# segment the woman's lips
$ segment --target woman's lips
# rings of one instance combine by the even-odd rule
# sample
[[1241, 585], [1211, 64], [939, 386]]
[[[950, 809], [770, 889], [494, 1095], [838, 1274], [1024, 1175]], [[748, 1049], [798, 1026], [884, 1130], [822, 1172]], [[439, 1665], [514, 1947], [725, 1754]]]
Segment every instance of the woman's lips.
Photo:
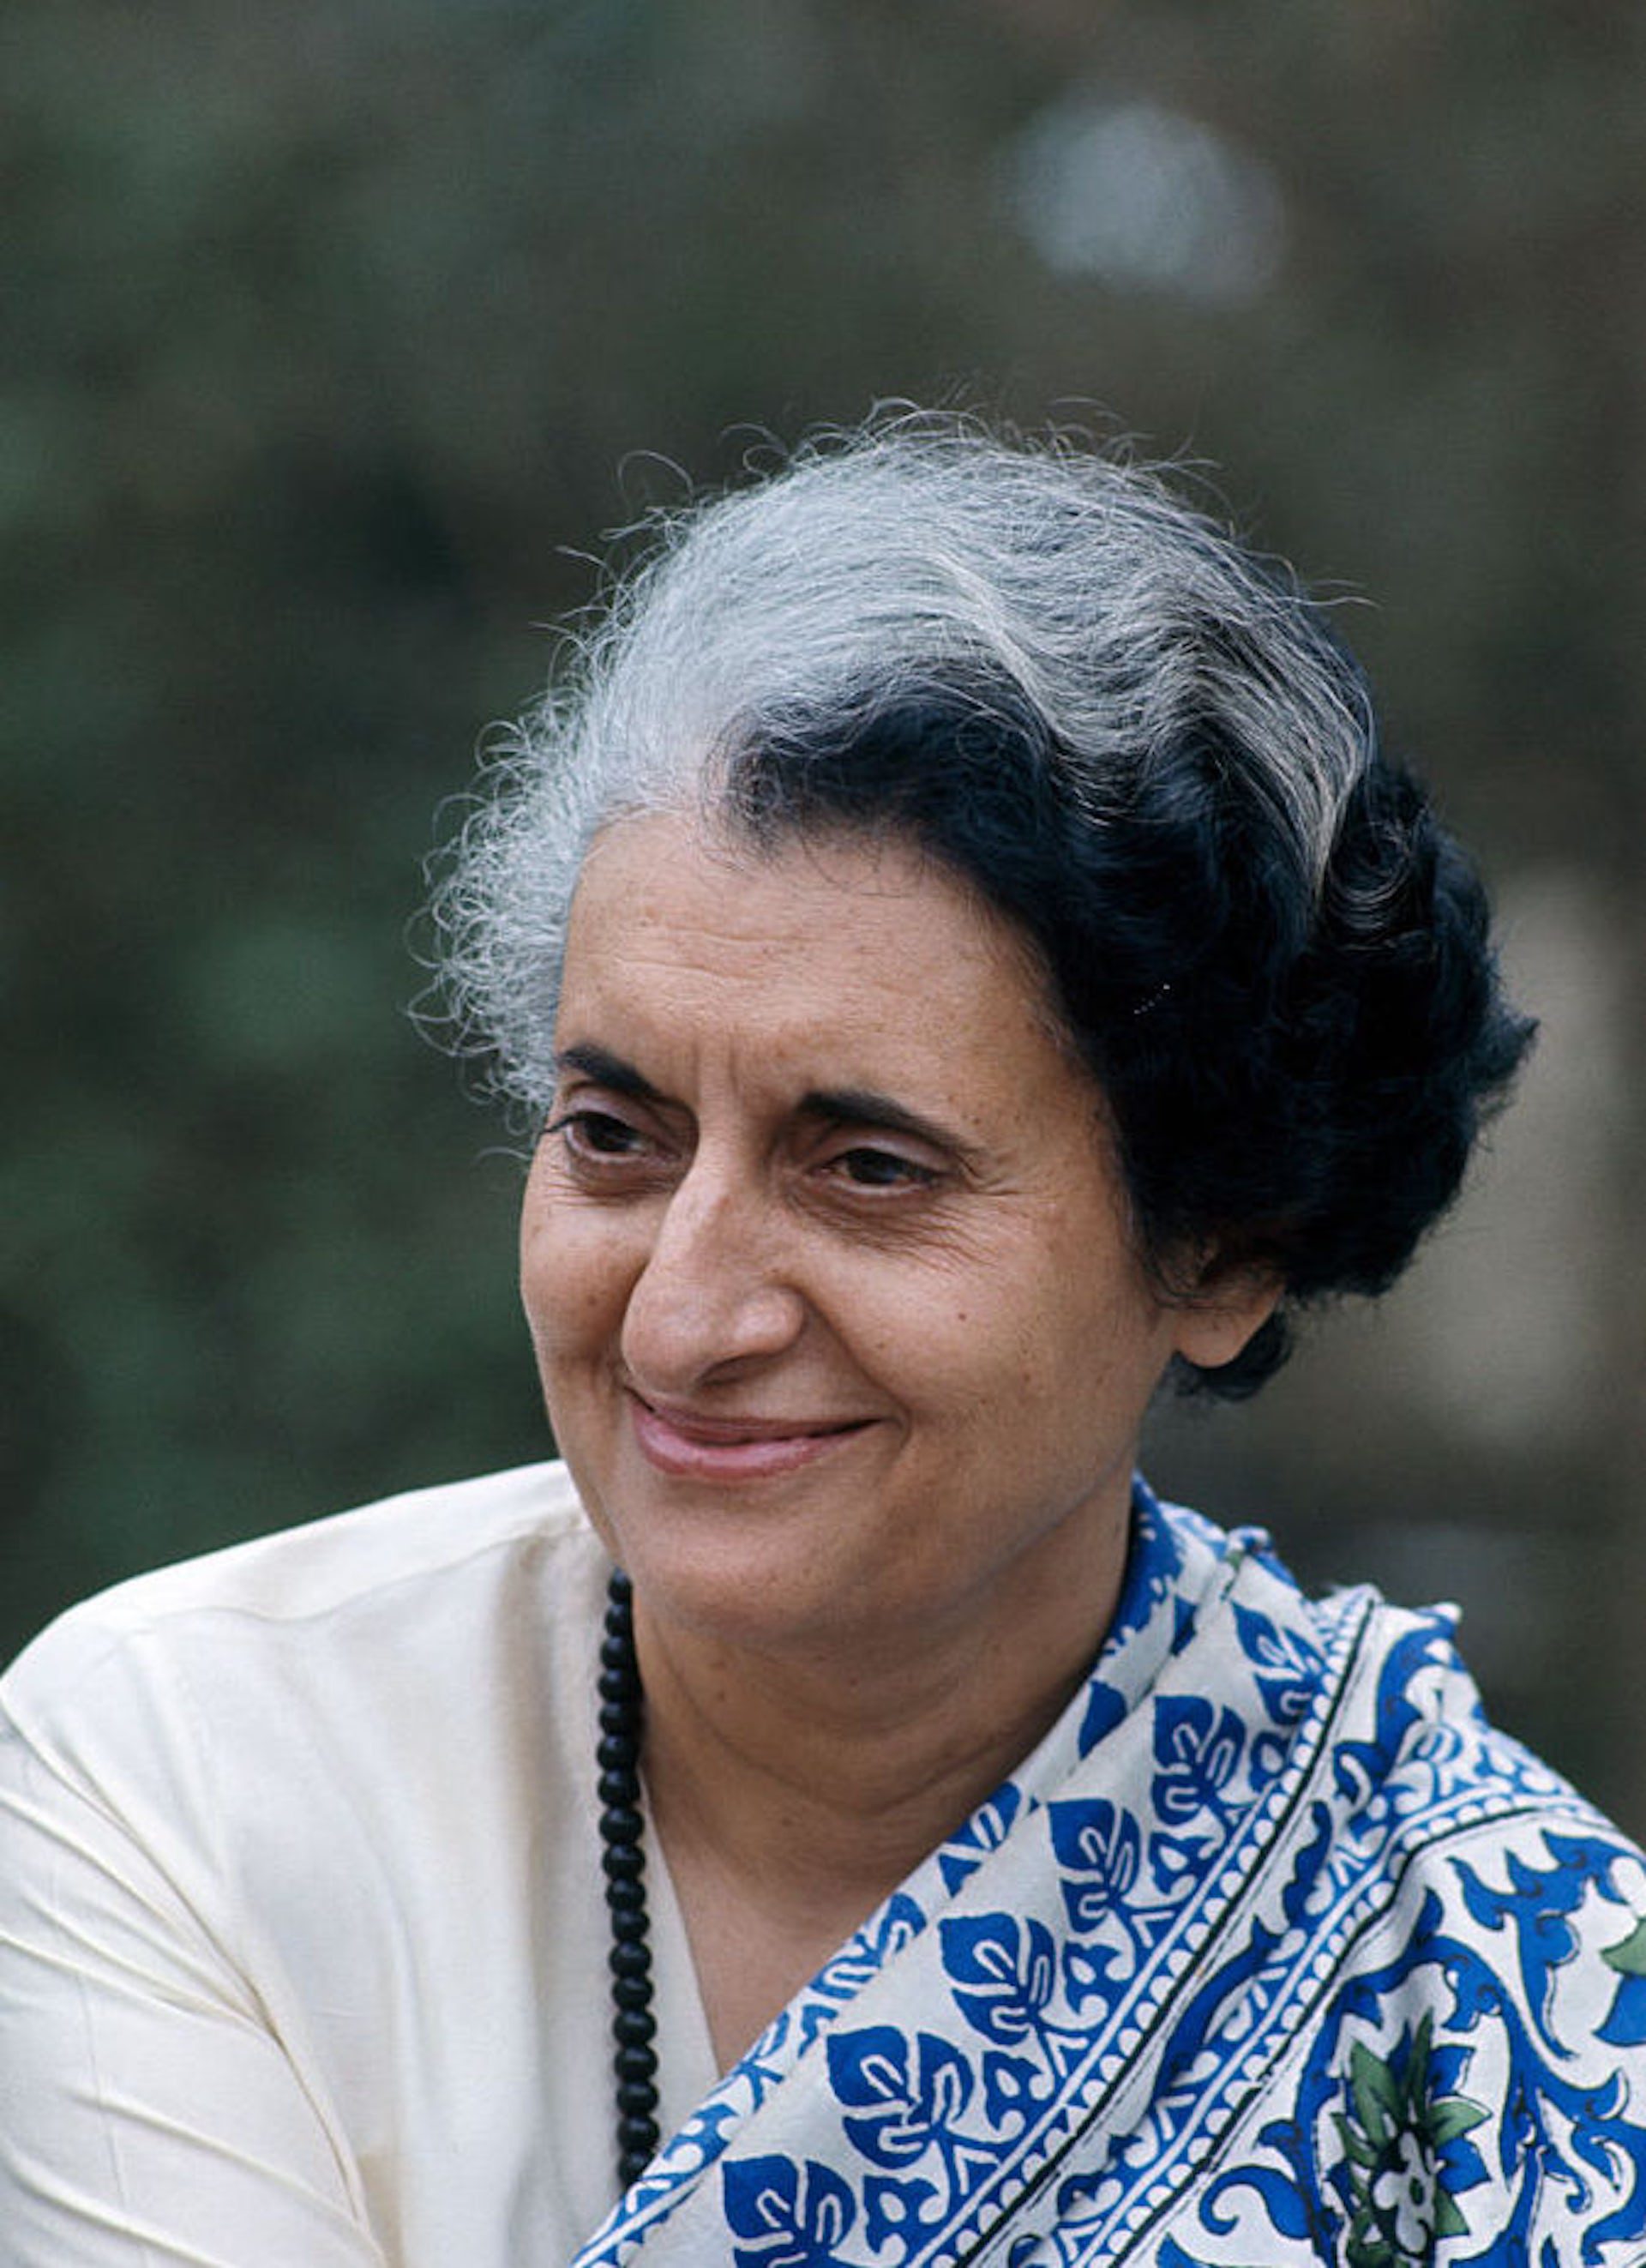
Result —
[[629, 1398], [636, 1438], [643, 1454], [656, 1469], [672, 1476], [722, 1482], [767, 1477], [787, 1473], [827, 1454], [861, 1430], [867, 1420], [819, 1421], [720, 1418], [660, 1410], [631, 1392]]

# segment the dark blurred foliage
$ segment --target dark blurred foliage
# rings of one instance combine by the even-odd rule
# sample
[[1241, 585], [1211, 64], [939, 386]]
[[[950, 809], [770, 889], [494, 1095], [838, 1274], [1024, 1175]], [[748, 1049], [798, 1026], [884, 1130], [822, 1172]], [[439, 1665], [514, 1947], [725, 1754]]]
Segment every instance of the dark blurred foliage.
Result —
[[1399, 1325], [1346, 1327], [1249, 1414], [1165, 1427], [1156, 1462], [1223, 1515], [1268, 1513], [1310, 1572], [1463, 1592], [1504, 1712], [1646, 1827], [1632, 1632], [1646, 1614], [1641, 1111], [1642, 556], [1646, 16], [1611, 0], [1410, 0], [1241, 9], [1082, 0], [293, 1], [278, 9], [61, 0], [11, 12], [0, 34], [8, 284], [0, 435], [5, 619], [0, 990], [11, 1025], [0, 1308], [7, 1560], [1, 1652], [71, 1596], [129, 1571], [390, 1490], [540, 1454], [545, 1438], [511, 1292], [517, 1166], [400, 1012], [419, 983], [405, 945], [437, 803], [465, 787], [478, 728], [527, 701], [548, 659], [539, 624], [592, 595], [599, 534], [761, 446], [897, 394], [1137, 429], [1154, 450], [1212, 460], [1243, 524], [1317, 581], [1375, 594], [1346, 619], [1413, 748], [1495, 876], [1563, 875], [1629, 1015], [1583, 1187], [1603, 1224], [1582, 1264], [1582, 1389], [1547, 1426], [1474, 1427], [1367, 1383], [1400, 1372]]

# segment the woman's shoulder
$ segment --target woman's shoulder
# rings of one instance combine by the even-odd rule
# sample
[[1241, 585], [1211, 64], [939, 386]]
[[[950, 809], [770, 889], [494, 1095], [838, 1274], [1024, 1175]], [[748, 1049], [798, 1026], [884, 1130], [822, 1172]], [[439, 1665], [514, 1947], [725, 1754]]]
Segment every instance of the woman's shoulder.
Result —
[[[228, 2257], [248, 2211], [279, 2259], [378, 2257], [364, 2232], [369, 2208], [395, 2218], [406, 2198], [450, 2198], [449, 2161], [470, 2169], [457, 2188], [471, 2202], [495, 2164], [504, 2202], [518, 2191], [515, 2137], [551, 2135], [566, 2087], [542, 2078], [545, 2040], [583, 2036], [576, 1986], [603, 1955], [595, 1776], [597, 1661], [607, 1562], [562, 1469], [546, 1465], [410, 1493], [136, 1579], [70, 1609], [18, 1657], [0, 1690], [0, 2053], [28, 2110], [11, 2153], [0, 2146], [0, 2194], [31, 2198], [54, 2230], [68, 2224], [116, 2146], [121, 2180], [107, 2226], [143, 2219]], [[433, 2183], [402, 2176], [413, 2163], [440, 2167]]]
[[80, 1715], [89, 1694], [111, 1683], [154, 1687], [196, 1665], [233, 1663], [242, 1683], [299, 1658], [312, 1668], [330, 1653], [370, 1655], [380, 1646], [415, 1650], [422, 1630], [449, 1643], [526, 1588], [542, 1599], [549, 1615], [583, 1606], [604, 1584], [606, 1561], [564, 1465], [547, 1462], [405, 1492], [131, 1578], [69, 1609], [26, 1646], [0, 1680], [0, 1708], [12, 1727], [28, 1735]]

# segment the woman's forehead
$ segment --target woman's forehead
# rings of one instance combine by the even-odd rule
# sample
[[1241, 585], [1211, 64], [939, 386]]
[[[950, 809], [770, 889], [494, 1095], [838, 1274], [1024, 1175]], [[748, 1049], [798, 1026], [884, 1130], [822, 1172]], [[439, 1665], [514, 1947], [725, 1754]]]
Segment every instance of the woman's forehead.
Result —
[[952, 970], [959, 985], [995, 979], [1036, 990], [1039, 976], [1031, 946], [971, 887], [913, 843], [895, 834], [828, 833], [753, 847], [713, 834], [686, 815], [661, 813], [628, 819], [606, 830], [592, 846], [573, 899], [568, 932], [567, 976], [615, 973], [649, 956], [733, 978], [784, 968], [906, 990], [915, 968]]
[[915, 847], [894, 838], [827, 837], [748, 850], [709, 840], [685, 817], [656, 814], [614, 826], [594, 845], [573, 902], [556, 1044], [623, 1049], [625, 1038], [667, 1053], [752, 1049], [793, 1073], [832, 1084], [942, 1072], [946, 1085], [990, 1073], [1073, 1080], [1032, 949], [978, 895]]

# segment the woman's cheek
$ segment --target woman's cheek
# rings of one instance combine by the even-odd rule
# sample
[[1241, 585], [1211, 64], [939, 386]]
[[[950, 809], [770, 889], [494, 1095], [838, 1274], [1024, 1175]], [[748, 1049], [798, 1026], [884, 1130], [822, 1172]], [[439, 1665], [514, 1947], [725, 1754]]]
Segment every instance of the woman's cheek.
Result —
[[524, 1247], [522, 1277], [523, 1298], [539, 1347], [577, 1352], [619, 1334], [631, 1291], [644, 1271], [648, 1245], [641, 1223], [621, 1220], [595, 1206], [579, 1205], [559, 1208], [531, 1226]]

